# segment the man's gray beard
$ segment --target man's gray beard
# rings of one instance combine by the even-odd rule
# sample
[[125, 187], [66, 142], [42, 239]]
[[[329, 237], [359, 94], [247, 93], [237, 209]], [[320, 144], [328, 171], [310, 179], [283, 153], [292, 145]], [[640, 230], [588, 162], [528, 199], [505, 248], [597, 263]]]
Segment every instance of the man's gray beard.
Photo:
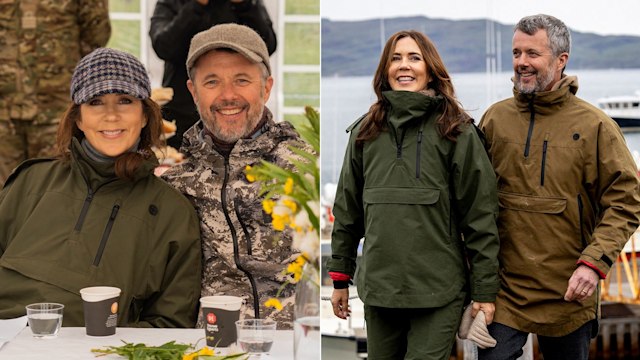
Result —
[[[236, 131], [229, 131], [223, 132], [219, 126], [215, 119], [216, 115], [214, 109], [208, 109], [205, 117], [199, 106], [197, 107], [204, 124], [217, 139], [227, 143], [234, 143], [243, 138], [248, 137], [260, 121], [264, 111], [264, 104], [259, 105], [259, 110], [255, 117], [253, 116], [256, 112], [249, 111], [247, 114], [247, 120], [243, 127], [242, 127]], [[212, 117], [210, 119], [208, 115]]]
[[553, 80], [554, 74], [550, 67], [547, 72], [547, 76], [540, 81], [537, 76], [539, 72], [536, 74], [536, 80], [533, 89], [526, 89], [522, 87], [521, 78], [519, 74], [517, 75], [516, 88], [520, 93], [525, 94], [531, 94], [544, 91], [547, 87]]

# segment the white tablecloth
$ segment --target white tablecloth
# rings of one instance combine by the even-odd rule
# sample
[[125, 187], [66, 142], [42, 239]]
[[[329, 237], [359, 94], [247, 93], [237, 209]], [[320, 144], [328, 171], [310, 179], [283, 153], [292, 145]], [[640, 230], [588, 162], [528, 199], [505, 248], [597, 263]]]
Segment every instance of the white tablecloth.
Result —
[[[93, 348], [102, 348], [106, 346], [119, 346], [123, 344], [121, 340], [131, 343], [142, 343], [155, 346], [174, 340], [180, 343], [194, 344], [202, 339], [198, 344], [198, 348], [204, 346], [204, 329], [151, 329], [129, 328], [118, 328], [115, 335], [103, 337], [95, 337], [87, 336], [84, 327], [63, 327], [55, 339], [38, 339], [33, 337], [30, 329], [26, 327], [18, 335], [3, 346], [0, 350], [0, 359], [5, 360], [49, 359], [56, 360], [95, 360], [95, 354], [89, 351]], [[293, 360], [293, 331], [278, 330], [269, 356], [262, 356], [260, 360]], [[125, 359], [115, 355], [110, 355], [97, 358], [97, 360], [105, 359]], [[223, 354], [227, 348], [221, 348]]]

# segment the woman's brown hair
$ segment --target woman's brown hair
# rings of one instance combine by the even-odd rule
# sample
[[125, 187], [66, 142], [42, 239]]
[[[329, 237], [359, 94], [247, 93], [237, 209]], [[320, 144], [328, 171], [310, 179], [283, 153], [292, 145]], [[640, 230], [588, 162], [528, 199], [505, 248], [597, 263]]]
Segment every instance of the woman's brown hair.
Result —
[[451, 79], [443, 62], [433, 42], [425, 35], [420, 32], [412, 30], [404, 30], [394, 34], [386, 41], [373, 81], [373, 88], [378, 100], [370, 108], [356, 139], [356, 144], [361, 145], [366, 141], [373, 140], [382, 132], [386, 130], [386, 114], [391, 104], [381, 95], [385, 91], [392, 90], [388, 78], [388, 73], [395, 48], [398, 41], [403, 38], [409, 37], [417, 43], [426, 64], [427, 72], [431, 79], [427, 87], [433, 90], [444, 98], [444, 108], [442, 116], [437, 121], [438, 129], [441, 136], [455, 142], [456, 138], [461, 133], [460, 124], [469, 123], [473, 121], [464, 111], [455, 96], [455, 91]]
[[[142, 99], [143, 111], [143, 115], [147, 121], [146, 126], [142, 128], [137, 152], [127, 152], [117, 157], [114, 166], [115, 173], [118, 178], [128, 180], [132, 180], [136, 171], [144, 161], [152, 156], [151, 146], [160, 147], [164, 141], [160, 139], [162, 128], [162, 116], [159, 106], [151, 99]], [[58, 157], [65, 160], [70, 160], [70, 148], [71, 142], [74, 137], [81, 141], [85, 136], [83, 132], [77, 127], [77, 121], [80, 120], [80, 106], [72, 102], [62, 117], [57, 134], [56, 148]]]

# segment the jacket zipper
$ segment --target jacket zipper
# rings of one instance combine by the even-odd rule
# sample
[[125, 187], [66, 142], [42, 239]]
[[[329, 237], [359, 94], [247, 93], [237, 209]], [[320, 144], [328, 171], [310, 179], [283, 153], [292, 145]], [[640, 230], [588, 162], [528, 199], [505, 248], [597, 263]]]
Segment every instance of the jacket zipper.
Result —
[[254, 308], [254, 314], [256, 319], [260, 319], [259, 301], [256, 282], [252, 274], [244, 268], [240, 261], [238, 239], [235, 227], [234, 227], [227, 209], [227, 202], [226, 189], [229, 177], [229, 157], [228, 155], [224, 157], [224, 162], [225, 170], [222, 188], [221, 189], [221, 199], [223, 212], [231, 233], [234, 253], [234, 260], [236, 267], [246, 275], [250, 282], [252, 289]]
[[406, 132], [406, 128], [404, 128], [402, 129], [401, 138], [399, 142], [398, 141], [396, 137], [397, 156], [397, 159], [401, 159], [402, 157], [402, 146]]
[[579, 193], [577, 199], [578, 204], [579, 216], [579, 228], [580, 236], [583, 248], [584, 249], [588, 246], [587, 242], [584, 236], [583, 227], [583, 210], [584, 206], [583, 204], [582, 197]]
[[526, 143], [524, 153], [524, 158], [528, 158], [529, 154], [531, 138], [532, 136], [535, 118], [534, 103], [534, 96], [532, 96], [529, 101], [530, 121]]
[[418, 132], [417, 139], [416, 160], [416, 178], [418, 179], [420, 178], [421, 164], [421, 144], [423, 136], [424, 121], [423, 121]]
[[107, 241], [111, 232], [112, 228], [118, 213], [120, 205], [116, 204], [113, 207], [108, 221], [102, 236], [93, 264], [94, 266], [98, 266], [106, 246]]
[[88, 192], [88, 193], [86, 197], [79, 217], [74, 229], [76, 231], [80, 231], [81, 229], [89, 209], [89, 208], [94, 196], [94, 191], [90, 188], [89, 187]]
[[252, 255], [252, 241], [245, 223], [242, 220], [239, 209], [239, 203], [236, 201], [234, 201], [234, 210], [243, 230], [244, 235], [245, 235], [247, 246], [247, 253], [248, 255]]
[[548, 140], [549, 134], [547, 133], [544, 140], [543, 145], [542, 157], [541, 168], [541, 172], [540, 185], [544, 187], [545, 173], [546, 156], [547, 152]]
[[421, 148], [422, 136], [423, 134], [421, 129], [418, 133], [417, 145], [416, 156], [416, 178], [420, 178], [420, 174], [421, 166], [420, 168], [421, 160]]

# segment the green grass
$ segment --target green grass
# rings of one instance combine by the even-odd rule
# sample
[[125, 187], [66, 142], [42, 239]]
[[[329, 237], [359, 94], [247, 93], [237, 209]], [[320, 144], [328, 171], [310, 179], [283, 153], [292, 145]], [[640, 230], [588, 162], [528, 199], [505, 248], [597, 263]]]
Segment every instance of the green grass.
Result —
[[111, 20], [112, 32], [111, 37], [107, 45], [107, 47], [118, 49], [128, 52], [139, 58], [140, 56], [140, 21], [122, 20]]
[[109, 12], [140, 12], [140, 0], [109, 0]]
[[285, 8], [285, 14], [290, 15], [319, 15], [320, 12], [319, 7], [319, 0], [287, 0]]
[[285, 23], [284, 64], [293, 64], [316, 65], [320, 63], [320, 25], [312, 23]]
[[319, 97], [320, 89], [320, 73], [284, 73], [284, 105], [292, 107], [310, 105], [316, 107], [320, 107], [320, 101]]

